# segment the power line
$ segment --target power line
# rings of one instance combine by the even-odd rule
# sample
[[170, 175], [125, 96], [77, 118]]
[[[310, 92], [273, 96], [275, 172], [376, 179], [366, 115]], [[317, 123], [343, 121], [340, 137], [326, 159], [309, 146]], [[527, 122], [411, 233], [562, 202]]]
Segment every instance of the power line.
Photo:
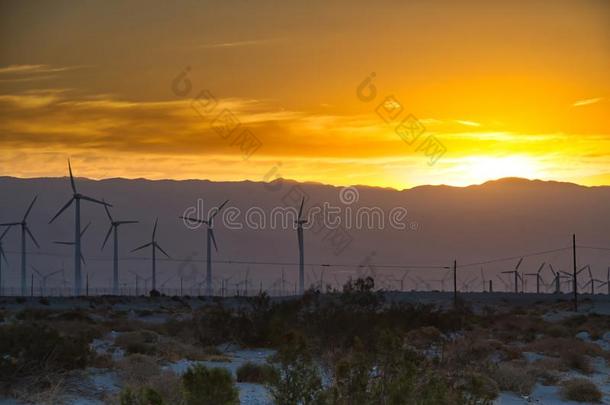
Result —
[[610, 248], [602, 247], [585, 246], [577, 245], [577, 248], [589, 249], [596, 250], [610, 251]]
[[[340, 263], [306, 263], [307, 265], [312, 266], [326, 267], [361, 268], [369, 267], [405, 269], [448, 269], [448, 266], [420, 265], [381, 264], [373, 263], [369, 265]], [[296, 262], [256, 261], [246, 260], [213, 260], [212, 263], [219, 264], [237, 264], [260, 265], [283, 266], [295, 266], [300, 264]], [[205, 263], [206, 259], [183, 258], [185, 259], [163, 258], [157, 258], [156, 261], [163, 262], [188, 263], [190, 262]], [[48, 252], [28, 252], [28, 254], [34, 255], [67, 258], [72, 256]], [[144, 257], [122, 257], [121, 261], [150, 261], [150, 258]], [[87, 257], [87, 261], [109, 261], [113, 260], [112, 258], [98, 257]], [[20, 252], [12, 251], [6, 251], [7, 254], [20, 254]]]
[[[389, 269], [428, 269], [445, 270], [450, 269], [450, 266], [434, 265], [390, 264], [382, 264], [372, 263], [368, 265], [358, 264], [336, 263], [308, 263], [306, 265], [324, 267], [355, 268], [362, 268], [371, 267]], [[546, 254], [559, 252], [571, 249], [571, 246], [554, 249], [495, 259], [459, 265], [458, 268], [463, 268], [496, 263], [528, 257], [540, 256]], [[296, 262], [260, 261], [247, 260], [213, 260], [212, 262], [216, 264], [234, 264], [257, 265], [282, 266], [295, 266], [300, 264]], [[168, 262], [183, 263], [187, 262], [205, 263], [205, 259], [183, 258], [185, 259], [163, 258], [156, 259], [161, 262]], [[35, 255], [67, 258], [72, 256], [46, 252], [29, 252], [29, 254]], [[146, 257], [124, 257], [120, 260], [127, 261], [149, 261], [150, 259]], [[98, 257], [90, 257], [86, 260], [97, 261], [109, 261], [113, 260], [112, 258]], [[578, 246], [580, 248], [586, 248], [610, 251], [610, 248]], [[21, 252], [11, 251], [5, 251], [9, 254], [18, 254]]]
[[549, 250], [520, 255], [509, 257], [489, 260], [480, 262], [470, 263], [463, 265], [460, 264], [458, 267], [469, 267], [482, 265], [500, 262], [519, 259], [521, 258], [537, 256], [567, 250], [573, 248], [571, 247], [567, 247]]

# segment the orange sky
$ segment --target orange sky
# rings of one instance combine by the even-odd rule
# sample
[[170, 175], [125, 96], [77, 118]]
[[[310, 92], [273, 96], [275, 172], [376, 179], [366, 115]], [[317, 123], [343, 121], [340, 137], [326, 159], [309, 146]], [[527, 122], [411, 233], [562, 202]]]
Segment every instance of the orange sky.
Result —
[[[571, 181], [587, 185], [610, 184], [610, 3], [604, 1], [458, 2], [437, 0], [407, 2], [281, 2], [129, 2], [108, 5], [102, 2], [0, 2], [0, 175], [31, 177], [66, 175], [66, 157], [71, 156], [78, 175], [90, 177], [205, 178], [215, 180], [271, 180], [276, 176], [341, 185], [363, 184], [404, 188], [422, 184], [467, 185], [501, 177], [514, 176]], [[226, 110], [241, 124], [231, 134], [215, 130], [219, 113]], [[374, 71], [375, 98], [365, 102], [357, 96], [358, 85]], [[412, 114], [419, 122], [407, 135], [419, 134], [411, 144], [402, 139], [396, 125]], [[437, 140], [445, 151], [440, 157], [425, 155], [425, 144]], [[204, 113], [201, 94], [205, 90], [215, 98], [213, 111]], [[245, 158], [243, 139], [255, 139], [261, 146]], [[379, 113], [396, 114], [396, 118], [386, 123]], [[186, 79], [191, 91], [183, 91]]]

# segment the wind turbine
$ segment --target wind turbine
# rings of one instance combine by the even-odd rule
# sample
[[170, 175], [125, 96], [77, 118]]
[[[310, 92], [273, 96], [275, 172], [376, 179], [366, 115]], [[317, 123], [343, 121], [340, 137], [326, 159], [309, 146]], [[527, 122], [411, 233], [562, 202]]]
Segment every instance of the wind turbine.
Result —
[[0, 296], [4, 295], [3, 294], [2, 273], [2, 259], [8, 266], [8, 262], [2, 245], [2, 240], [8, 231], [11, 227], [12, 226], [7, 226], [7, 227], [4, 231], [0, 236]]
[[[572, 292], [574, 289], [574, 274], [563, 271], [559, 271], [565, 275], [561, 277], [568, 279], [566, 280], [572, 283]], [[583, 270], [588, 269], [589, 273], [592, 278], [591, 272], [590, 265], [585, 265], [575, 273], [577, 277]]]
[[561, 272], [559, 271], [555, 271], [552, 265], [552, 264], [549, 263], [549, 267], [554, 276], [554, 277], [553, 281], [555, 285], [555, 289], [554, 293], [556, 294], [561, 293], [561, 278], [567, 278], [559, 273]]
[[37, 274], [41, 282], [41, 296], [43, 296], [45, 291], [46, 291], [46, 287], [47, 279], [51, 277], [56, 274], [63, 272], [63, 268], [56, 271], [47, 274], [43, 274], [35, 267], [31, 265], [31, 269]]
[[116, 221], [113, 219], [107, 206], [104, 206], [107, 215], [110, 223], [110, 226], [107, 233], [101, 248], [102, 251], [109, 238], [111, 233], [113, 233], [113, 242], [114, 246], [113, 255], [113, 285], [112, 287], [113, 295], [118, 295], [119, 291], [119, 280], [118, 257], [119, 253], [118, 244], [118, 229], [120, 225], [129, 224], [134, 224], [140, 222], [131, 220]]
[[[83, 239], [82, 238], [91, 224], [91, 222], [88, 222], [87, 224], [82, 230], [79, 235], [79, 239]], [[69, 245], [75, 245], [75, 242], [63, 241], [53, 241], [54, 244]], [[80, 259], [82, 263], [86, 265], [86, 262], [81, 250], [80, 255]]]
[[41, 248], [31, 232], [27, 224], [27, 218], [30, 213], [33, 206], [37, 199], [36, 195], [26, 210], [25, 214], [20, 222], [6, 223], [0, 224], [0, 226], [8, 226], [9, 228], [14, 225], [17, 226], [18, 224], [21, 228], [21, 295], [23, 296], [27, 295], [26, 274], [26, 233], [38, 248]]
[[213, 219], [228, 202], [230, 200], [225, 200], [220, 206], [216, 208], [212, 214], [208, 216], [207, 220], [182, 216], [178, 218], [185, 220], [207, 225], [207, 230], [206, 247], [207, 251], [206, 266], [206, 293], [208, 297], [211, 297], [213, 292], [212, 283], [212, 256], [211, 245], [213, 244], [216, 251], [218, 251], [217, 244], [214, 236]]
[[536, 278], [536, 293], [539, 294], [540, 292], [540, 286], [542, 278], [540, 274], [541, 270], [543, 270], [544, 267], [546, 263], [544, 261], [540, 266], [536, 273], [525, 273], [524, 276], [535, 276]]
[[601, 280], [593, 278], [591, 278], [588, 282], [584, 284], [583, 288], [586, 288], [590, 283], [591, 287], [591, 295], [594, 295], [595, 293], [595, 285], [596, 281], [598, 283], [598, 287], [602, 287], [606, 285], [607, 283]]
[[501, 273], [506, 274], [513, 274], [514, 272], [514, 279], [515, 293], [518, 293], [518, 282], [520, 278], [523, 284], [523, 278], [519, 272], [518, 271], [519, 268], [523, 260], [523, 258], [521, 258], [518, 262], [514, 270], [510, 271], [504, 271]]
[[152, 253], [152, 288], [151, 292], [156, 290], [156, 251], [157, 249], [163, 253], [167, 258], [171, 258], [161, 247], [156, 241], [156, 232], [158, 221], [158, 217], [155, 221], [151, 239], [151, 242], [145, 244], [132, 250], [131, 253], [145, 248], [150, 246]]
[[303, 228], [303, 224], [308, 223], [307, 219], [302, 219], [302, 214], [304, 203], [304, 196], [299, 209], [297, 220], [294, 222], [297, 226], [297, 233], [299, 249], [299, 293], [302, 295], [304, 292], [304, 251]]
[[72, 198], [67, 202], [49, 222], [49, 224], [53, 222], [58, 217], [74, 202], [75, 204], [75, 220], [74, 243], [74, 294], [78, 297], [81, 293], [82, 284], [81, 275], [81, 260], [82, 256], [81, 251], [81, 233], [80, 222], [81, 224], [80, 208], [81, 200], [84, 200], [106, 206], [111, 206], [110, 204], [78, 193], [73, 176], [70, 161], [68, 159], [68, 164], [70, 179], [70, 183], [73, 194]]
[[511, 283], [507, 283], [499, 274], [496, 274], [497, 279], [501, 281], [501, 282], [504, 286], [505, 291], [509, 290], [510, 284]]

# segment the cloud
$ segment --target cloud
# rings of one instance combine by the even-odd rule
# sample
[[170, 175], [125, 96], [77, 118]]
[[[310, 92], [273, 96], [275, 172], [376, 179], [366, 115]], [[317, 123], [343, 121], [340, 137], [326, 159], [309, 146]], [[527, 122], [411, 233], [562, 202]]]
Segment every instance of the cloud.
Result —
[[53, 79], [57, 77], [56, 73], [58, 73], [91, 67], [88, 65], [64, 66], [56, 67], [44, 64], [14, 64], [3, 67], [0, 67], [0, 82], [23, 82]]
[[455, 120], [456, 123], [466, 126], [475, 127], [480, 127], [481, 125], [480, 123], [472, 121], [464, 120]]
[[597, 98], [592, 98], [588, 99], [578, 100], [575, 102], [574, 102], [572, 106], [577, 107], [589, 105], [597, 103], [603, 100], [605, 98], [601, 97], [595, 97]]
[[282, 39], [259, 39], [255, 40], [245, 40], [243, 41], [227, 42], [201, 45], [198, 47], [207, 49], [224, 48], [231, 48], [253, 46], [267, 44], [280, 41]]

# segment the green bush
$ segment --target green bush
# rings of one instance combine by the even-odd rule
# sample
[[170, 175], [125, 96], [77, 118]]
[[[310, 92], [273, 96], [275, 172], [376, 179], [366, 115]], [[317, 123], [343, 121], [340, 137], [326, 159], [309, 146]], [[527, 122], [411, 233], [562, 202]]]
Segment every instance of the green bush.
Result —
[[320, 370], [311, 357], [303, 336], [294, 333], [290, 333], [285, 336], [285, 342], [275, 357], [279, 368], [275, 371], [278, 377], [268, 385], [270, 391], [275, 403], [282, 404], [317, 404], [324, 403], [325, 392], [322, 385]]
[[128, 387], [121, 391], [120, 396], [120, 405], [164, 405], [163, 399], [160, 394], [153, 389], [148, 387], [143, 387], [135, 391], [134, 391]]
[[257, 364], [250, 362], [246, 362], [237, 369], [236, 373], [238, 382], [245, 382], [261, 384], [272, 384], [278, 377], [275, 368], [267, 364]]
[[13, 379], [36, 374], [41, 372], [66, 371], [85, 367], [93, 357], [86, 339], [62, 335], [56, 330], [44, 325], [35, 323], [4, 325], [0, 327], [0, 381], [8, 383]]
[[218, 368], [208, 368], [199, 364], [189, 368], [182, 378], [186, 405], [232, 405], [239, 404], [239, 394], [231, 375], [227, 370]]
[[564, 399], [580, 402], [596, 403], [600, 403], [602, 399], [602, 394], [598, 387], [592, 382], [586, 379], [581, 378], [577, 378], [565, 382], [562, 388], [562, 395]]

